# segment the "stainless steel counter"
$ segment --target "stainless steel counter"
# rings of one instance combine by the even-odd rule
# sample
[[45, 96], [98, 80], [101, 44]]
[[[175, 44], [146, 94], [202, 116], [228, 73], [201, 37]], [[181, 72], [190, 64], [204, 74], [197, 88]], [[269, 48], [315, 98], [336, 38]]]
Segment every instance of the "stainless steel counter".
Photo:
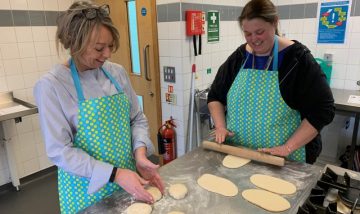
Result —
[[348, 163], [348, 168], [352, 170], [353, 162], [354, 158], [355, 148], [357, 144], [357, 137], [359, 125], [360, 117], [360, 104], [356, 104], [348, 102], [350, 95], [353, 95], [360, 96], [360, 91], [356, 90], [351, 90], [337, 89], [331, 88], [334, 97], [336, 110], [338, 112], [345, 112], [346, 114], [350, 114], [354, 116], [355, 118], [351, 144], [350, 153], [350, 157]]
[[[295, 194], [287, 196], [283, 195], [291, 204], [291, 208], [284, 213], [296, 213], [299, 205], [301, 205], [309, 195], [311, 189], [315, 184], [320, 175], [322, 168], [317, 166], [292, 162], [287, 162], [284, 167], [273, 166], [256, 162], [252, 162], [238, 169], [230, 169], [223, 167], [221, 163], [225, 155], [216, 152], [204, 150], [202, 148], [198, 148], [193, 151], [160, 168], [160, 173], [166, 184], [166, 192], [170, 184], [177, 183], [183, 183], [188, 187], [189, 191], [188, 195], [183, 200], [174, 200], [169, 195], [165, 195], [162, 199], [154, 204], [152, 214], [167, 213], [173, 210], [182, 211], [188, 214], [196, 214], [209, 213], [213, 214], [252, 213], [270, 213], [248, 202], [242, 198], [241, 193], [244, 189], [256, 188], [250, 181], [250, 176], [257, 173], [265, 174], [282, 178], [295, 184], [298, 190]], [[208, 192], [197, 185], [197, 180], [203, 173], [209, 173], [229, 179], [239, 188], [239, 194], [234, 197], [227, 197], [214, 193]], [[118, 192], [83, 211], [83, 213], [122, 213], [134, 200], [130, 195], [124, 192]]]

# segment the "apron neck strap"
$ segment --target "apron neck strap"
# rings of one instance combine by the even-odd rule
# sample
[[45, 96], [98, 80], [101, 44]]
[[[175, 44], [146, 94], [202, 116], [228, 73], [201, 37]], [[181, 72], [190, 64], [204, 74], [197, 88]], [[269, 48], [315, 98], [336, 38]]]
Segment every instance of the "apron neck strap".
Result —
[[[80, 79], [78, 73], [74, 60], [71, 58], [69, 61], [69, 62], [71, 73], [74, 83], [77, 92], [78, 100], [80, 101], [84, 101], [85, 99], [81, 85]], [[111, 74], [102, 67], [100, 68], [103, 72], [110, 80], [112, 82], [119, 93], [123, 93], [123, 91], [119, 84]]]
[[[278, 70], [278, 37], [279, 36], [275, 35], [274, 40], [274, 45], [273, 50], [269, 57], [273, 59], [273, 65], [272, 67], [273, 71]], [[241, 67], [241, 69], [243, 69], [249, 57], [250, 53], [246, 51], [246, 58], [244, 62]], [[272, 63], [271, 62], [271, 61], [267, 63], [268, 64]], [[253, 60], [255, 60], [254, 58]]]

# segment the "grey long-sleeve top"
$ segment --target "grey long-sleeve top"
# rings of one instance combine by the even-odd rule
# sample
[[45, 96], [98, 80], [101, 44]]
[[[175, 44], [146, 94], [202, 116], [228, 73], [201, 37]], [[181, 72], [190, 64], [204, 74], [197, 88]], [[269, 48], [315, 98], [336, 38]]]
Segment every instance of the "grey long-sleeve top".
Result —
[[[111, 173], [113, 168], [111, 164], [96, 160], [81, 149], [73, 147], [74, 136], [77, 132], [78, 117], [78, 99], [77, 94], [71, 74], [70, 69], [63, 64], [56, 65], [36, 83], [34, 90], [34, 95], [39, 111], [40, 123], [48, 157], [56, 165], [66, 171], [76, 175], [88, 178], [90, 182], [88, 190], [89, 194], [97, 191], [108, 182]], [[131, 108], [130, 117], [133, 151], [140, 147], [147, 146], [147, 156], [153, 153], [154, 149], [149, 136], [149, 129], [147, 120], [139, 105], [137, 97], [131, 85], [130, 81], [124, 68], [118, 64], [106, 62], [103, 66], [118, 82], [129, 99]], [[96, 98], [104, 96], [109, 96], [118, 93], [115, 87], [100, 69], [94, 69], [78, 73], [85, 99]]]

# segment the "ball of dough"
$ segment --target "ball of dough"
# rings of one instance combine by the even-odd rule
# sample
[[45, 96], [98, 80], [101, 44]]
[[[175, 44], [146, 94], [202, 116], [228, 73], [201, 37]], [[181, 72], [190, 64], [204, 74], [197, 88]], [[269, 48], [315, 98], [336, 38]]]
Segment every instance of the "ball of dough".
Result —
[[177, 184], [172, 184], [169, 189], [169, 193], [171, 197], [172, 196], [175, 199], [183, 199], [186, 195], [188, 191], [187, 187], [183, 184], [179, 184], [181, 183]]
[[128, 214], [150, 214], [152, 212], [152, 208], [149, 204], [143, 203], [135, 203], [131, 205], [125, 210], [125, 213]]
[[153, 187], [151, 186], [146, 189], [152, 196], [154, 200], [154, 202], [158, 201], [159, 200], [162, 198], [162, 194], [158, 188], [157, 187]]
[[184, 212], [176, 211], [172, 211], [167, 214], [186, 214]]

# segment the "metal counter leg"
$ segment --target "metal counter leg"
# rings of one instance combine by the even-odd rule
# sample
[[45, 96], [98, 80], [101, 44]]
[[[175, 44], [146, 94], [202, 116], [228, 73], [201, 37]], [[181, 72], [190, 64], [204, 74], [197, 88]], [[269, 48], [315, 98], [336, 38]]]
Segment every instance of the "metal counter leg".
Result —
[[10, 142], [13, 140], [9, 137], [11, 136], [7, 136], [8, 130], [7, 132], [6, 127], [10, 127], [11, 126], [10, 122], [11, 123], [15, 122], [12, 120], [2, 121], [2, 126], [0, 126], [2, 129], [3, 134], [2, 139], [4, 142], [9, 167], [11, 179], [13, 186], [17, 189], [15, 190], [19, 191], [20, 182], [17, 170], [16, 162], [14, 148], [14, 143]]
[[353, 169], [353, 165], [354, 159], [355, 150], [357, 143], [357, 137], [359, 125], [360, 113], [356, 113], [355, 116], [354, 127], [352, 137], [352, 141], [350, 151], [350, 158], [348, 162], [348, 169]]

